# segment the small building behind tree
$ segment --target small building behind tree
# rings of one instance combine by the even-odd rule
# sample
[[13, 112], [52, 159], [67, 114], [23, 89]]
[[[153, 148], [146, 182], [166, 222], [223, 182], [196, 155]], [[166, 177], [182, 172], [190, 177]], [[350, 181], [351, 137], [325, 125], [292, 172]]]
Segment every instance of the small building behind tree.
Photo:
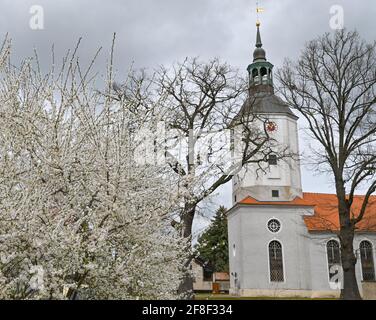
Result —
[[195, 258], [192, 265], [192, 269], [194, 276], [194, 291], [202, 291], [225, 292], [229, 291], [229, 279], [228, 238], [226, 208], [220, 207], [217, 211], [210, 225], [199, 238], [195, 248]]

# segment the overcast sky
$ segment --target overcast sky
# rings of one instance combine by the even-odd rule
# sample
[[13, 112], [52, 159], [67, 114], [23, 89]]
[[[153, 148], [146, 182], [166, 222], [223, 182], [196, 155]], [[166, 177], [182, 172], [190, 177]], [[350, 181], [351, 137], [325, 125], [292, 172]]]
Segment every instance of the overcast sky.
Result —
[[[61, 56], [66, 49], [72, 48], [79, 37], [84, 37], [80, 53], [81, 60], [88, 62], [98, 47], [103, 46], [105, 50], [100, 58], [98, 68], [104, 67], [111, 42], [113, 32], [117, 32], [116, 57], [115, 63], [120, 77], [134, 61], [134, 66], [151, 68], [181, 60], [188, 56], [199, 56], [204, 59], [218, 57], [234, 66], [245, 70], [251, 59], [255, 41], [256, 0], [68, 0], [0, 0], [0, 31], [3, 37], [7, 32], [13, 40], [14, 62], [18, 61], [23, 57], [31, 55], [35, 46], [43, 64], [49, 65], [51, 45], [55, 44], [56, 54]], [[278, 68], [286, 57], [296, 58], [305, 42], [323, 33], [332, 31], [329, 26], [331, 5], [342, 5], [344, 9], [345, 27], [349, 29], [357, 29], [366, 40], [371, 41], [376, 40], [376, 0], [260, 0], [260, 5], [266, 10], [261, 15], [261, 25], [262, 38], [268, 59]], [[326, 177], [316, 176], [308, 168], [302, 167], [304, 191], [323, 192], [334, 192], [333, 188]], [[33, 5], [41, 5], [44, 10], [44, 30], [32, 30], [29, 25], [31, 16], [30, 9]], [[229, 186], [219, 202], [230, 205]], [[305, 145], [304, 136], [301, 134], [301, 145]]]
[[[65, 50], [73, 45], [81, 35], [84, 39], [81, 58], [93, 54], [96, 48], [102, 46], [109, 48], [113, 32], [117, 31], [117, 65], [120, 70], [127, 67], [134, 60], [137, 66], [150, 67], [181, 59], [187, 56], [200, 56], [204, 58], [219, 56], [233, 65], [244, 69], [250, 63], [255, 39], [255, 0], [64, 0], [0, 0], [0, 32], [4, 34], [8, 31], [13, 39], [15, 52], [18, 57], [32, 54], [32, 49], [35, 45], [43, 58], [47, 57], [53, 42], [58, 50]], [[306, 41], [329, 30], [330, 8], [333, 4], [341, 4], [345, 11], [345, 26], [350, 29], [356, 28], [367, 40], [376, 39], [376, 0], [260, 0], [261, 6], [265, 8], [265, 12], [261, 14], [263, 42], [269, 59], [278, 67], [286, 56], [296, 57]], [[30, 29], [29, 22], [31, 15], [28, 10], [34, 5], [41, 5], [44, 9], [45, 18], [44, 31], [35, 31]]]

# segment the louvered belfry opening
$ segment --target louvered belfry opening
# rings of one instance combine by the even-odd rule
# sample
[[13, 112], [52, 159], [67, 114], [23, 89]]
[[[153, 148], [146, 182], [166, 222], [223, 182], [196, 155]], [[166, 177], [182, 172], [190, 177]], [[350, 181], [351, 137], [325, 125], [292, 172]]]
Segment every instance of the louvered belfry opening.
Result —
[[270, 281], [273, 282], [283, 282], [284, 280], [283, 263], [282, 246], [280, 242], [276, 241], [272, 241], [269, 245], [269, 253], [270, 275]]
[[360, 251], [362, 270], [363, 280], [366, 281], [375, 281], [374, 261], [373, 254], [373, 248], [372, 244], [368, 241], [362, 241], [360, 244]]

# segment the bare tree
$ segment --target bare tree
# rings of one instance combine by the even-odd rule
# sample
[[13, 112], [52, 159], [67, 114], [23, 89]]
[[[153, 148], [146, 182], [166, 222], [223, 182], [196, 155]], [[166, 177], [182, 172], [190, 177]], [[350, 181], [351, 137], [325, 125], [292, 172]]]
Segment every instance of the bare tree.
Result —
[[[298, 61], [294, 63], [287, 61], [282, 69], [277, 73], [282, 85], [281, 91], [290, 105], [301, 113], [308, 124], [309, 133], [318, 143], [319, 147], [314, 151], [316, 166], [328, 171], [334, 179], [338, 203], [338, 209], [340, 228], [338, 233], [341, 245], [341, 254], [344, 284], [341, 295], [342, 299], [360, 299], [355, 272], [355, 267], [357, 260], [353, 245], [354, 235], [358, 224], [367, 213], [367, 206], [371, 196], [376, 190], [376, 71], [376, 60], [375, 43], [369, 44], [362, 40], [357, 32], [350, 32], [342, 30], [332, 34], [326, 34], [308, 43]], [[361, 189], [366, 190], [360, 210], [356, 211], [354, 207], [354, 199], [356, 192]]]
[[[204, 63], [195, 58], [175, 65], [172, 69], [162, 67], [155, 76], [154, 81], [157, 86], [157, 95], [160, 99], [162, 115], [169, 133], [167, 137], [166, 159], [173, 170], [180, 178], [180, 189], [183, 194], [184, 199], [181, 212], [176, 222], [184, 238], [191, 240], [192, 236], [192, 225], [200, 204], [223, 185], [231, 180], [234, 174], [244, 166], [250, 163], [260, 164], [258, 168], [263, 169], [267, 163], [268, 155], [275, 153], [280, 158], [287, 156], [288, 150], [279, 150], [266, 130], [268, 119], [255, 112], [252, 107], [253, 103], [256, 98], [249, 94], [248, 82], [239, 76], [238, 71], [216, 59]], [[189, 292], [192, 288], [192, 280], [188, 276], [182, 284], [182, 291]], [[233, 156], [234, 148], [240, 156], [236, 160]], [[246, 100], [248, 108], [242, 108]], [[187, 260], [187, 267], [191, 261]]]

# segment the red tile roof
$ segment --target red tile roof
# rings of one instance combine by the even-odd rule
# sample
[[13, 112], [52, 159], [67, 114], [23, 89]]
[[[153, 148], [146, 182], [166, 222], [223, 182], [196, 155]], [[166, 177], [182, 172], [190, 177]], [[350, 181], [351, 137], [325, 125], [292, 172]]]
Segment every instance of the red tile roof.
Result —
[[[303, 198], [297, 197], [291, 201], [281, 201], [277, 202], [273, 201], [258, 201], [252, 197], [248, 197], [239, 202], [240, 204], [247, 205], [276, 205], [289, 206], [312, 207], [314, 208], [314, 216], [305, 216], [304, 221], [309, 231], [339, 231], [338, 203], [337, 196], [333, 194], [307, 193], [303, 193]], [[361, 222], [357, 226], [357, 231], [371, 231], [376, 232], [376, 196], [371, 196], [366, 212]], [[355, 217], [358, 215], [363, 202], [364, 196], [355, 196], [352, 208]]]
[[218, 272], [214, 273], [214, 281], [228, 281], [230, 280], [230, 276], [229, 273], [223, 272]]
[[315, 205], [314, 203], [310, 202], [303, 198], [297, 197], [294, 200], [290, 201], [259, 201], [249, 196], [241, 201], [240, 200], [240, 204], [255, 205], [276, 205], [295, 206], [311, 206], [311, 207]]

